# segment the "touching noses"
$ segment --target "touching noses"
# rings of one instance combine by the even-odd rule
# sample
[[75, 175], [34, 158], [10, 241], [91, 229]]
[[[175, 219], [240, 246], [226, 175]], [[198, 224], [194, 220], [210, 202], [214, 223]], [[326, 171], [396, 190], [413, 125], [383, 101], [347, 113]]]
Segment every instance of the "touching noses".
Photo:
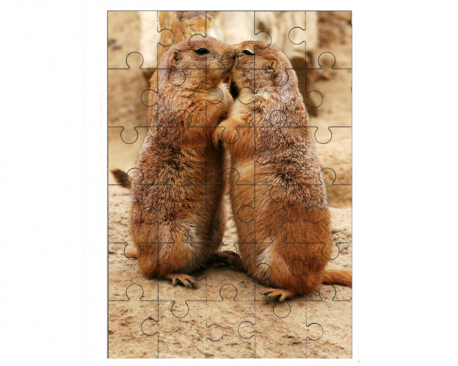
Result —
[[226, 53], [223, 58], [226, 59], [229, 64], [228, 66], [231, 66], [232, 69], [233, 65], [234, 67], [235, 61], [237, 57], [236, 53], [232, 51], [230, 51]]

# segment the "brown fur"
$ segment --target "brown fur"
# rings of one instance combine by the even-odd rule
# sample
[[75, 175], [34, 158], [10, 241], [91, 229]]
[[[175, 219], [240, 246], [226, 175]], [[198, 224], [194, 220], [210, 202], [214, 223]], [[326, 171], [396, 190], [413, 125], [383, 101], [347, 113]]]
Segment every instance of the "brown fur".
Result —
[[130, 182], [131, 178], [127, 175], [127, 173], [119, 169], [115, 169], [110, 171], [116, 180], [122, 187], [130, 189]]
[[[130, 231], [133, 242], [139, 243], [141, 254], [138, 260], [141, 270], [149, 276], [166, 278], [193, 287], [196, 281], [187, 275], [213, 261], [221, 244], [224, 227], [224, 217], [220, 208], [223, 190], [222, 172], [223, 168], [223, 155], [212, 144], [211, 137], [216, 125], [227, 113], [232, 101], [226, 86], [221, 82], [229, 73], [234, 63], [235, 55], [229, 53], [231, 49], [212, 38], [198, 38], [189, 43], [188, 39], [172, 47], [161, 59], [159, 81], [160, 92], [157, 96], [158, 107], [153, 114], [153, 123], [139, 153], [137, 164], [138, 169], [133, 169], [131, 185], [132, 202]], [[200, 56], [194, 50], [205, 48], [211, 52]]]
[[[240, 91], [239, 101], [234, 103], [227, 120], [223, 121], [212, 135], [215, 146], [224, 145], [230, 152], [232, 169], [230, 176], [230, 199], [238, 233], [241, 264], [248, 274], [268, 286], [280, 289], [267, 289], [262, 293], [269, 297], [280, 297], [280, 301], [317, 289], [324, 282], [351, 285], [351, 271], [329, 271], [325, 269], [331, 249], [330, 220], [325, 187], [319, 180], [320, 166], [315, 156], [308, 125], [308, 117], [298, 86], [297, 77], [285, 55], [273, 46], [268, 47], [260, 42], [249, 41], [234, 46], [238, 59], [230, 75]], [[249, 204], [253, 215], [250, 219], [242, 218]], [[256, 56], [244, 55], [246, 49]], [[267, 165], [256, 162], [268, 161]], [[264, 148], [254, 154], [255, 149]]]
[[[182, 41], [190, 38], [197, 33], [203, 36], [210, 35], [210, 31], [214, 26], [214, 19], [218, 16], [219, 12], [212, 11], [208, 12], [202, 11], [181, 12], [169, 11], [161, 11], [159, 14], [159, 22], [161, 30], [167, 29], [171, 31], [162, 31], [160, 35], [160, 43], [163, 45], [172, 45], [172, 47]], [[157, 73], [153, 73], [150, 79], [150, 90], [148, 98], [148, 105], [153, 106], [156, 101], [156, 92], [153, 91], [157, 89]], [[157, 61], [159, 66], [163, 56], [170, 47], [165, 47], [158, 44], [158, 50]], [[153, 112], [152, 108], [148, 108], [148, 124], [150, 126]]]

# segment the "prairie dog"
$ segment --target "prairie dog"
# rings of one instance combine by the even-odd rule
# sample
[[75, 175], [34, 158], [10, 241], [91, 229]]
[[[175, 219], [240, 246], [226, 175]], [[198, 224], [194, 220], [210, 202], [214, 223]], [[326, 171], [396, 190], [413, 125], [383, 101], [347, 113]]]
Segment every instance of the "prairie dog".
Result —
[[[223, 154], [213, 146], [211, 138], [215, 127], [231, 106], [232, 100], [227, 87], [222, 82], [228, 75], [235, 62], [235, 55], [228, 46], [223, 45], [213, 38], [195, 38], [181, 42], [169, 49], [161, 58], [159, 77], [159, 92], [156, 97], [157, 107], [154, 112], [151, 127], [144, 141], [137, 160], [137, 169], [133, 170], [131, 181], [131, 196], [132, 200], [130, 230], [133, 242], [139, 245], [141, 251], [138, 261], [141, 271], [150, 276], [170, 280], [174, 283], [196, 288], [196, 280], [188, 274], [214, 261], [224, 261], [237, 254], [230, 252], [219, 253], [224, 227], [224, 215], [220, 207], [223, 193]], [[120, 184], [128, 186], [125, 174], [117, 170], [112, 172]]]
[[[188, 39], [197, 34], [214, 36], [214, 22], [220, 12], [192, 11], [188, 12], [184, 11], [161, 11], [159, 14], [159, 25], [162, 30], [168, 30], [160, 33], [160, 44], [165, 45], [171, 44], [172, 42], [176, 44], [184, 40]], [[168, 48], [157, 45], [157, 38], [154, 42], [142, 44], [142, 49], [149, 53], [151, 59], [157, 58], [159, 65], [162, 58]], [[148, 77], [150, 84], [150, 90], [148, 98], [148, 105], [152, 106], [155, 103], [157, 86], [157, 75], [153, 73]], [[152, 108], [148, 108], [148, 125], [152, 124]], [[157, 48], [157, 52], [151, 52], [154, 43], [156, 43]], [[155, 28], [153, 33], [158, 34]], [[151, 65], [152, 68], [157, 65]], [[144, 15], [144, 12], [139, 13]], [[151, 34], [151, 31], [146, 33]]]
[[[248, 41], [232, 47], [237, 53], [237, 61], [230, 75], [240, 91], [239, 100], [235, 101], [227, 119], [220, 124], [213, 134], [213, 141], [216, 147], [223, 146], [230, 151], [231, 166], [229, 184], [230, 199], [239, 238], [240, 265], [248, 274], [267, 286], [274, 287], [261, 293], [268, 297], [283, 300], [317, 289], [322, 283], [337, 283], [351, 286], [352, 276], [350, 271], [325, 270], [331, 250], [330, 220], [325, 187], [319, 180], [320, 166], [315, 156], [308, 125], [308, 116], [298, 86], [298, 80], [289, 60], [279, 49], [260, 42]], [[239, 216], [250, 206], [255, 224], [246, 219], [242, 221]], [[268, 152], [268, 163], [259, 164], [259, 154]]]

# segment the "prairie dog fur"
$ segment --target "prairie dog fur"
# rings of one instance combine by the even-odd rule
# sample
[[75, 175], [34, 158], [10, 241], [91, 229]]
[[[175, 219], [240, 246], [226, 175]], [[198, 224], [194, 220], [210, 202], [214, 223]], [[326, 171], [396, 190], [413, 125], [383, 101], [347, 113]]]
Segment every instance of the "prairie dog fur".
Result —
[[[138, 261], [141, 271], [152, 277], [160, 277], [185, 286], [196, 287], [196, 282], [191, 273], [216, 260], [221, 260], [220, 248], [224, 227], [224, 216], [221, 207], [223, 188], [222, 174], [223, 166], [223, 154], [212, 145], [211, 136], [220, 119], [226, 115], [232, 103], [228, 88], [222, 82], [228, 75], [234, 64], [235, 57], [230, 48], [211, 38], [194, 37], [190, 40], [183, 41], [170, 48], [161, 58], [158, 81], [159, 92], [156, 96], [157, 108], [153, 110], [151, 127], [139, 153], [137, 165], [130, 177], [132, 201], [130, 231], [133, 242], [139, 245], [141, 251]], [[120, 184], [127, 187], [127, 177], [117, 170], [112, 172]], [[229, 257], [234, 253], [222, 252]]]
[[[237, 86], [240, 93], [231, 110], [227, 119], [220, 124], [213, 134], [213, 141], [216, 147], [222, 146], [230, 151], [231, 166], [229, 184], [230, 198], [239, 238], [240, 266], [250, 275], [265, 285], [273, 287], [262, 292], [264, 296], [284, 300], [317, 289], [323, 282], [351, 285], [352, 281], [351, 271], [325, 270], [331, 250], [330, 218], [325, 187], [319, 180], [320, 167], [313, 148], [306, 109], [298, 87], [298, 80], [289, 60], [279, 49], [261, 42], [247, 41], [233, 47], [237, 55], [237, 61], [231, 73], [232, 80]], [[252, 211], [254, 221], [239, 219], [247, 209]]]

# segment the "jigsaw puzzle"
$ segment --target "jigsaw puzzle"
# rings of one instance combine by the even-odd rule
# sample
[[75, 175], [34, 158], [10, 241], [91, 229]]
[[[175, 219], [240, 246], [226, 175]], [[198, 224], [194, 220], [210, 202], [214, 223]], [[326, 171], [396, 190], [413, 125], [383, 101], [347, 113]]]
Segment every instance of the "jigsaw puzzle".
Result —
[[351, 12], [319, 12], [297, 11], [272, 12], [141, 11], [137, 12], [109, 11], [108, 20], [108, 358], [352, 358], [352, 226], [351, 221], [352, 185], [352, 41]]

